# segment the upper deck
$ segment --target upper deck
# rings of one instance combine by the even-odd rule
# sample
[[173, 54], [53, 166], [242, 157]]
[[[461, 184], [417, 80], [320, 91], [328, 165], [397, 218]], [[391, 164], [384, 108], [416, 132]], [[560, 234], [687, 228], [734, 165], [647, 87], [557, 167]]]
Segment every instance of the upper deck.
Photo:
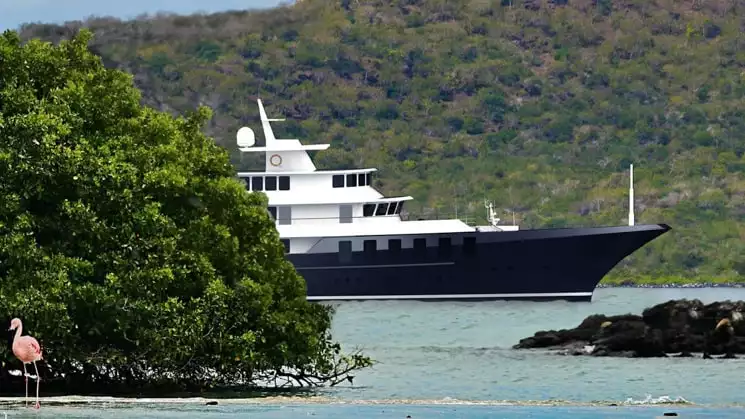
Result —
[[[378, 169], [370, 168], [339, 170], [318, 170], [307, 152], [329, 149], [330, 144], [320, 144], [304, 145], [297, 139], [277, 139], [273, 131], [270, 123], [286, 119], [269, 119], [263, 106], [262, 100], [258, 99], [258, 103], [262, 126], [265, 136], [265, 147], [255, 147], [256, 139], [253, 129], [244, 126], [238, 130], [237, 137], [238, 148], [241, 152], [258, 153], [265, 153], [265, 170], [261, 172], [238, 172], [238, 176], [244, 180], [248, 191], [260, 191], [267, 194], [271, 205], [311, 205], [360, 203], [373, 200], [378, 201], [385, 197], [372, 187], [372, 175]], [[395, 201], [405, 201], [413, 199], [409, 196], [388, 198]]]
[[256, 140], [254, 132], [251, 128], [244, 126], [237, 131], [237, 144], [240, 152], [260, 152], [265, 153], [265, 172], [271, 172], [302, 173], [315, 172], [316, 168], [307, 152], [325, 150], [329, 148], [331, 144], [322, 144], [302, 145], [298, 139], [277, 139], [271, 126], [271, 122], [282, 122], [286, 119], [269, 119], [266, 114], [261, 99], [257, 99], [265, 140], [265, 147], [254, 147]]
[[[269, 211], [277, 223], [277, 227], [282, 237], [292, 237], [341, 236], [353, 234], [379, 234], [383, 231], [402, 234], [461, 232], [474, 231], [475, 228], [457, 219], [432, 221], [417, 220], [405, 221], [400, 217], [404, 202], [412, 200], [412, 196], [385, 197], [372, 186], [372, 178], [377, 168], [364, 168], [341, 170], [318, 170], [307, 152], [329, 149], [330, 144], [302, 145], [298, 139], [277, 139], [269, 123], [285, 119], [269, 119], [259, 98], [258, 103], [265, 142], [264, 147], [257, 147], [254, 131], [248, 127], [241, 127], [237, 133], [237, 142], [240, 152], [265, 153], [265, 171], [238, 172], [238, 176], [244, 180], [247, 190], [265, 193], [269, 201]], [[499, 226], [504, 230], [514, 230], [517, 226]]]

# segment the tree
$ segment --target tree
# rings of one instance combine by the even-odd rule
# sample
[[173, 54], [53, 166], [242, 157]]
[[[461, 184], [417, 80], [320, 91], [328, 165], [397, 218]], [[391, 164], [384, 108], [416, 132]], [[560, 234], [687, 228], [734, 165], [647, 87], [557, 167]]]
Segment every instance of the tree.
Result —
[[[267, 198], [261, 193], [246, 193], [229, 161], [227, 152], [200, 131], [212, 114], [206, 107], [179, 118], [140, 105], [140, 95], [128, 73], [104, 68], [99, 57], [87, 50], [91, 34], [86, 30], [55, 46], [34, 39], [23, 45], [15, 32], [6, 31], [0, 40], [0, 311], [8, 319], [18, 316], [43, 345], [48, 369], [42, 376], [48, 390], [56, 384], [67, 392], [167, 389], [200, 389], [233, 386], [337, 384], [355, 370], [371, 365], [371, 360], [358, 352], [344, 356], [330, 334], [332, 308], [306, 302], [304, 281], [285, 258], [279, 236], [267, 212]], [[4, 370], [20, 368], [6, 347]]]

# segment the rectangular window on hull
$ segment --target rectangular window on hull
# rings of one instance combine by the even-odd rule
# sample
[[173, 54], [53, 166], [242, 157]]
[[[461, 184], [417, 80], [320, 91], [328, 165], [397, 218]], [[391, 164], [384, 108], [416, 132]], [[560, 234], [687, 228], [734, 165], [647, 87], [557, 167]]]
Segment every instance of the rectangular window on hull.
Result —
[[273, 206], [270, 206], [269, 208], [268, 206], [268, 210], [272, 219], [275, 220], [277, 219], [277, 207]]
[[376, 252], [377, 248], [377, 241], [375, 240], [366, 240], [363, 242], [364, 246], [364, 252], [369, 255], [369, 254], [373, 254]]
[[290, 190], [290, 177], [288, 176], [279, 176], [279, 190], [284, 191]]
[[352, 223], [353, 221], [353, 209], [352, 205], [340, 205], [339, 210], [339, 222], [342, 223]]
[[449, 237], [440, 237], [438, 240], [438, 254], [441, 256], [449, 256], [451, 252], [451, 238]]
[[416, 255], [418, 256], [422, 256], [426, 254], [426, 239], [424, 238], [415, 238], [413, 241], [413, 247]]
[[475, 254], [476, 252], [476, 238], [474, 237], [465, 237], [463, 240], [463, 250], [465, 254]]
[[278, 208], [278, 220], [280, 225], [290, 225], [292, 217], [291, 212], [291, 207], [287, 206], [281, 206], [279, 207]]
[[402, 245], [402, 243], [401, 239], [389, 239], [388, 243], [388, 247], [391, 252], [394, 253], [400, 253]]
[[344, 186], [344, 176], [342, 175], [333, 175], [332, 180], [332, 184], [333, 188], [343, 188]]
[[339, 241], [339, 258], [340, 262], [350, 262], [352, 257], [352, 242], [347, 240], [345, 241]]
[[288, 239], [281, 239], [282, 242], [284, 246], [285, 251], [285, 255], [286, 254], [290, 253], [290, 240]]

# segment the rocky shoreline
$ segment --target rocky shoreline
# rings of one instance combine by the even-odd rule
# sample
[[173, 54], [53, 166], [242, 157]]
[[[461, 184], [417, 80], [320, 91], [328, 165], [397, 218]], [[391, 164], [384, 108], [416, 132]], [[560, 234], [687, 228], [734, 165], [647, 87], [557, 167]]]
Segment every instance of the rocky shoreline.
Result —
[[684, 284], [600, 284], [595, 287], [597, 288], [745, 288], [745, 283], [688, 283]]
[[727, 358], [736, 358], [738, 354], [745, 354], [745, 301], [727, 301], [704, 304], [699, 300], [683, 300], [670, 301], [645, 309], [641, 315], [631, 314], [608, 316], [597, 314], [589, 316], [576, 328], [570, 329], [539, 331], [533, 336], [522, 339], [512, 349], [548, 349], [560, 354], [575, 355], [628, 357], [689, 357], [698, 352], [702, 358], [720, 357]]

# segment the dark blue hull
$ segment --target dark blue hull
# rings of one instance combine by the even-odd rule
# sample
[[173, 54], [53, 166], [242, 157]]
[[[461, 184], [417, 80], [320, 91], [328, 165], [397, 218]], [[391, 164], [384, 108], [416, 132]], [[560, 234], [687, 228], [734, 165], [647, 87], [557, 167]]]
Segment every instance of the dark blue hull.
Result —
[[[286, 255], [306, 281], [308, 299], [313, 301], [336, 300], [404, 299], [425, 300], [490, 300], [509, 299], [590, 301], [595, 287], [614, 266], [627, 256], [670, 229], [666, 224], [611, 227], [528, 230], [509, 232], [452, 233], [420, 235], [418, 246], [401, 246], [401, 240], [412, 241], [406, 236], [374, 236], [330, 239], [355, 242], [355, 246], [336, 252], [293, 254]], [[372, 243], [388, 241], [389, 246]], [[361, 241], [368, 241], [362, 249]]]

